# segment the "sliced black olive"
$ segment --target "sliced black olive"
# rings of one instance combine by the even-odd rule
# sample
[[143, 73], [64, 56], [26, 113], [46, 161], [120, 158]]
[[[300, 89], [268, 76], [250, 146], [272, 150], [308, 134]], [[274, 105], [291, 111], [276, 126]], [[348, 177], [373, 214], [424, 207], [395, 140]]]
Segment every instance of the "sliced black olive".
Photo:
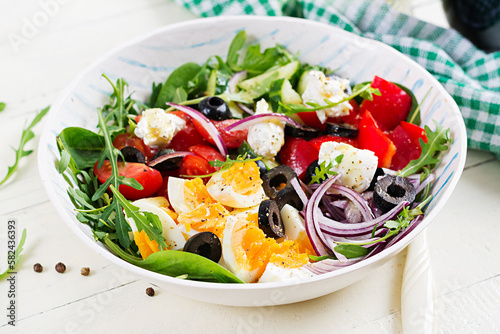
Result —
[[255, 162], [259, 168], [260, 175], [262, 178], [262, 175], [266, 173], [268, 170], [266, 166], [262, 161], [263, 160], [256, 160]]
[[[129, 146], [125, 146], [120, 150], [123, 155], [124, 159], [127, 162], [140, 163], [145, 163], [145, 157], [143, 153], [141, 151], [134, 147]], [[119, 160], [121, 160], [121, 158], [119, 155]]]
[[203, 114], [208, 118], [214, 120], [225, 120], [231, 118], [231, 113], [228, 106], [224, 100], [218, 97], [213, 96], [203, 99], [199, 104], [199, 111]]
[[[148, 163], [149, 167], [153, 168], [159, 171], [168, 171], [177, 170], [180, 166], [180, 164], [184, 158], [185, 154], [180, 154], [176, 155], [174, 150], [170, 149], [162, 149], [156, 153], [153, 159]], [[161, 158], [165, 156], [168, 157]]]
[[320, 134], [320, 130], [317, 129], [312, 127], [306, 126], [299, 127], [292, 125], [287, 124], [285, 127], [285, 135], [287, 136], [294, 137], [298, 137], [306, 139], [311, 139], [316, 137]]
[[383, 169], [381, 168], [377, 168], [374, 175], [369, 187], [368, 186], [367, 191], [373, 191], [376, 183], [379, 177], [385, 175], [385, 173]]
[[259, 206], [258, 219], [259, 228], [265, 233], [267, 237], [277, 239], [285, 236], [284, 228], [282, 223], [279, 209], [277, 203], [273, 200], [263, 200]]
[[261, 176], [263, 183], [262, 185], [266, 195], [271, 199], [275, 199], [280, 189], [285, 188], [281, 185], [285, 183], [285, 187], [291, 186], [290, 182], [292, 179], [298, 177], [294, 170], [290, 167], [286, 165], [280, 165], [268, 171]]
[[349, 138], [357, 138], [359, 132], [358, 128], [354, 127], [354, 126], [349, 124], [345, 124], [331, 123], [327, 122], [326, 125], [326, 133], [332, 135]]
[[302, 201], [293, 187], [286, 187], [281, 190], [277, 193], [276, 201], [278, 205], [280, 212], [284, 205], [288, 204], [300, 211], [303, 209], [303, 203]]
[[387, 212], [403, 201], [407, 201], [411, 204], [414, 202], [416, 194], [415, 188], [410, 181], [405, 178], [398, 176], [387, 175], [376, 182], [374, 190], [373, 199], [374, 205], [382, 211]]
[[197, 234], [190, 237], [186, 242], [183, 248], [183, 251], [192, 253], [197, 254], [213, 261], [217, 263], [220, 259], [222, 254], [222, 248], [220, 240], [214, 233], [210, 232], [202, 232]]
[[[317, 159], [316, 161], [311, 162], [309, 166], [307, 168], [305, 174], [304, 182], [307, 184], [310, 184], [312, 180], [312, 179], [316, 174], [316, 169], [317, 167], [319, 171], [320, 166]], [[326, 176], [319, 179], [320, 182], [318, 183], [321, 183], [326, 180]]]

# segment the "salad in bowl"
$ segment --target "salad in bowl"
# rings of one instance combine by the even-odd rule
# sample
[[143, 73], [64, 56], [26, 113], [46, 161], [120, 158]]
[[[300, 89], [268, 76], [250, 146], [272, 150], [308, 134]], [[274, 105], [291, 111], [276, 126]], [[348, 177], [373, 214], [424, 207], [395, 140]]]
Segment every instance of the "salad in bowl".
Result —
[[410, 89], [377, 76], [371, 81], [351, 86], [349, 81], [326, 67], [306, 63], [279, 44], [261, 51], [259, 43], [247, 45], [246, 30], [236, 33], [226, 55], [212, 55], [202, 64], [189, 62], [175, 69], [163, 83], [154, 84], [148, 101], [139, 101], [127, 92], [126, 78], [120, 78], [114, 83], [108, 79], [113, 89], [110, 102], [97, 110], [98, 128], [94, 131], [79, 127], [67, 127], [60, 132], [57, 142], [61, 157], [57, 168], [69, 183], [68, 193], [75, 206], [78, 220], [92, 229], [93, 235], [119, 257], [137, 266], [176, 278], [226, 283], [258, 283], [305, 279], [339, 269], [370, 257], [395, 243], [419, 224], [429, 201], [434, 167], [449, 143], [449, 130], [435, 122], [435, 129], [420, 127], [420, 106]]
[[66, 224], [88, 246], [107, 260], [173, 293], [211, 303], [245, 306], [285, 304], [310, 299], [336, 291], [364, 277], [404, 249], [436, 216], [454, 189], [465, 163], [466, 134], [460, 112], [450, 96], [429, 73], [390, 47], [317, 22], [290, 18], [242, 16], [203, 19], [167, 26], [115, 49], [84, 71], [65, 90], [50, 111], [39, 145], [39, 169], [49, 197]]

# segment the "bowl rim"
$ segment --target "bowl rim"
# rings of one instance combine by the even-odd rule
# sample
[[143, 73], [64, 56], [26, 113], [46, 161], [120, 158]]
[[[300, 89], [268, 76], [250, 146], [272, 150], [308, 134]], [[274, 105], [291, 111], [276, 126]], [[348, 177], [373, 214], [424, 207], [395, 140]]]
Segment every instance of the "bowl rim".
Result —
[[451, 96], [437, 80], [424, 68], [413, 60], [391, 47], [379, 41], [359, 36], [334, 26], [301, 18], [285, 17], [249, 16], [222, 16], [206, 18], [197, 18], [168, 25], [151, 31], [136, 37], [111, 49], [81, 71], [59, 95], [56, 101], [50, 109], [38, 146], [38, 170], [48, 196], [60, 216], [71, 230], [91, 249], [111, 262], [135, 274], [148, 279], [190, 287], [220, 290], [271, 290], [277, 288], [285, 288], [291, 286], [312, 284], [323, 281], [361, 269], [398, 253], [410, 243], [412, 239], [425, 229], [447, 202], [461, 175], [465, 164], [467, 147], [465, 123], [462, 118], [458, 125], [458, 137], [464, 138], [458, 153], [458, 169], [450, 178], [448, 187], [440, 194], [441, 198], [430, 213], [425, 215], [421, 223], [407, 235], [389, 248], [369, 258], [335, 271], [315, 276], [299, 282], [295, 281], [273, 282], [254, 284], [215, 283], [179, 279], [144, 269], [127, 262], [101, 246], [101, 243], [91, 239], [77, 225], [57, 197], [48, 173], [48, 166], [54, 166], [48, 161], [50, 154], [41, 154], [48, 149], [47, 144], [51, 136], [50, 125], [67, 97], [86, 75], [100, 64], [118, 52], [153, 36], [175, 30], [197, 25], [201, 23], [210, 24], [217, 24], [234, 20], [252, 23], [267, 21], [275, 21], [296, 24], [305, 24], [333, 30], [338, 34], [360, 39], [379, 48], [385, 49], [397, 57], [404, 57], [412, 66], [420, 69], [423, 76], [431, 81], [435, 87], [448, 101], [453, 113], [461, 116], [459, 108]]

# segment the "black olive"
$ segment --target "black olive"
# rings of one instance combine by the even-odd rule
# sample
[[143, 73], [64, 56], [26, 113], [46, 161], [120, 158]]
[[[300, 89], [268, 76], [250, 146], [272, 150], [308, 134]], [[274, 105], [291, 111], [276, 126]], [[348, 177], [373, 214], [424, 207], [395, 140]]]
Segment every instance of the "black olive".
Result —
[[358, 128], [355, 127], [349, 124], [343, 124], [331, 123], [327, 122], [326, 125], [326, 133], [332, 135], [349, 138], [357, 138], [359, 132]]
[[287, 136], [294, 137], [298, 137], [306, 139], [311, 139], [317, 137], [320, 133], [321, 132], [317, 129], [312, 127], [306, 126], [297, 127], [297, 126], [287, 124], [285, 127], [285, 135]]
[[259, 168], [260, 175], [262, 178], [262, 175], [266, 173], [268, 170], [266, 166], [262, 161], [263, 160], [255, 160], [255, 162]]
[[367, 191], [373, 191], [376, 183], [379, 177], [384, 176], [385, 174], [384, 170], [381, 168], [377, 168], [374, 175], [369, 187], [368, 186]]
[[405, 178], [398, 176], [387, 175], [376, 182], [373, 195], [373, 204], [382, 211], [387, 212], [403, 201], [407, 201], [411, 204], [414, 202], [416, 194], [415, 188], [411, 182]]
[[217, 120], [219, 121], [228, 119], [232, 116], [228, 106], [224, 100], [218, 97], [213, 96], [203, 99], [199, 104], [199, 111], [203, 114], [208, 118], [212, 120]]
[[[123, 157], [126, 162], [139, 163], [145, 163], [145, 157], [143, 153], [141, 151], [134, 147], [129, 146], [125, 146], [120, 150], [123, 155]], [[121, 157], [119, 156], [118, 160], [120, 161]]]
[[[312, 180], [312, 179], [316, 174], [316, 168], [320, 169], [320, 166], [317, 159], [316, 161], [311, 162], [309, 166], [307, 168], [305, 174], [304, 182], [307, 184], [310, 184]], [[321, 183], [326, 180], [326, 176], [319, 179], [320, 183]]]
[[281, 190], [277, 193], [276, 201], [278, 205], [280, 212], [284, 205], [288, 204], [300, 211], [303, 209], [303, 203], [299, 196], [293, 187], [286, 187]]
[[222, 248], [220, 240], [214, 233], [210, 232], [202, 232], [197, 234], [190, 237], [186, 242], [183, 248], [183, 251], [192, 253], [197, 254], [218, 263], [221, 257], [222, 253]]
[[266, 195], [270, 198], [275, 199], [279, 191], [278, 189], [282, 189], [281, 185], [285, 183], [285, 186], [291, 186], [290, 182], [293, 178], [297, 178], [297, 175], [294, 170], [290, 167], [286, 165], [280, 165], [268, 171], [261, 176], [263, 183], [262, 185]]
[[265, 233], [267, 237], [277, 239], [285, 236], [284, 228], [282, 223], [279, 209], [277, 203], [273, 200], [263, 200], [259, 206], [258, 219], [259, 228]]
[[[180, 167], [180, 163], [181, 163], [185, 155], [174, 155], [175, 151], [171, 149], [162, 149], [156, 153], [153, 159], [148, 164], [148, 166], [162, 172], [176, 170]], [[171, 155], [170, 157], [166, 157], [162, 159], [160, 158], [166, 155]]]

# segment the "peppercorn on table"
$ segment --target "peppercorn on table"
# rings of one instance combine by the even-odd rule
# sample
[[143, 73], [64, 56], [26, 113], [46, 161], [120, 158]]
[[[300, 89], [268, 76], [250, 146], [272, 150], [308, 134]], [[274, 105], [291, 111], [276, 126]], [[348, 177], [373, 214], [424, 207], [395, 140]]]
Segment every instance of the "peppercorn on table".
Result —
[[[293, 333], [305, 331], [313, 333], [401, 333], [401, 285], [406, 252], [401, 253], [368, 277], [340, 291], [317, 299], [285, 306], [247, 308], [220, 306], [189, 300], [169, 293], [108, 262], [87, 248], [69, 229], [57, 214], [46, 194], [37, 172], [36, 153], [21, 159], [18, 171], [12, 180], [0, 188], [0, 272], [6, 269], [9, 229], [14, 230], [19, 239], [24, 228], [27, 232], [26, 241], [15, 279], [6, 277], [0, 281], [0, 307], [3, 311], [0, 322], [0, 333], [109, 333], [146, 331], [152, 333]], [[110, 49], [130, 39], [162, 26], [194, 18], [191, 13], [168, 0], [120, 0], [96, 1], [29, 0], [21, 2], [10, 0], [0, 4], [0, 55], [0, 102], [6, 102], [6, 108], [0, 114], [0, 177], [14, 162], [14, 153], [10, 146], [17, 148], [25, 122], [32, 119], [37, 111], [53, 103], [60, 92], [80, 71]], [[435, 296], [434, 318], [436, 331], [440, 333], [496, 333], [500, 331], [500, 263], [495, 256], [500, 251], [498, 218], [500, 214], [500, 163], [489, 153], [469, 150], [465, 170], [451, 198], [427, 231], [429, 254], [434, 276]], [[437, 24], [446, 25], [440, 2], [413, 0], [413, 14]], [[35, 148], [43, 121], [33, 129], [37, 137], [26, 148]]]

